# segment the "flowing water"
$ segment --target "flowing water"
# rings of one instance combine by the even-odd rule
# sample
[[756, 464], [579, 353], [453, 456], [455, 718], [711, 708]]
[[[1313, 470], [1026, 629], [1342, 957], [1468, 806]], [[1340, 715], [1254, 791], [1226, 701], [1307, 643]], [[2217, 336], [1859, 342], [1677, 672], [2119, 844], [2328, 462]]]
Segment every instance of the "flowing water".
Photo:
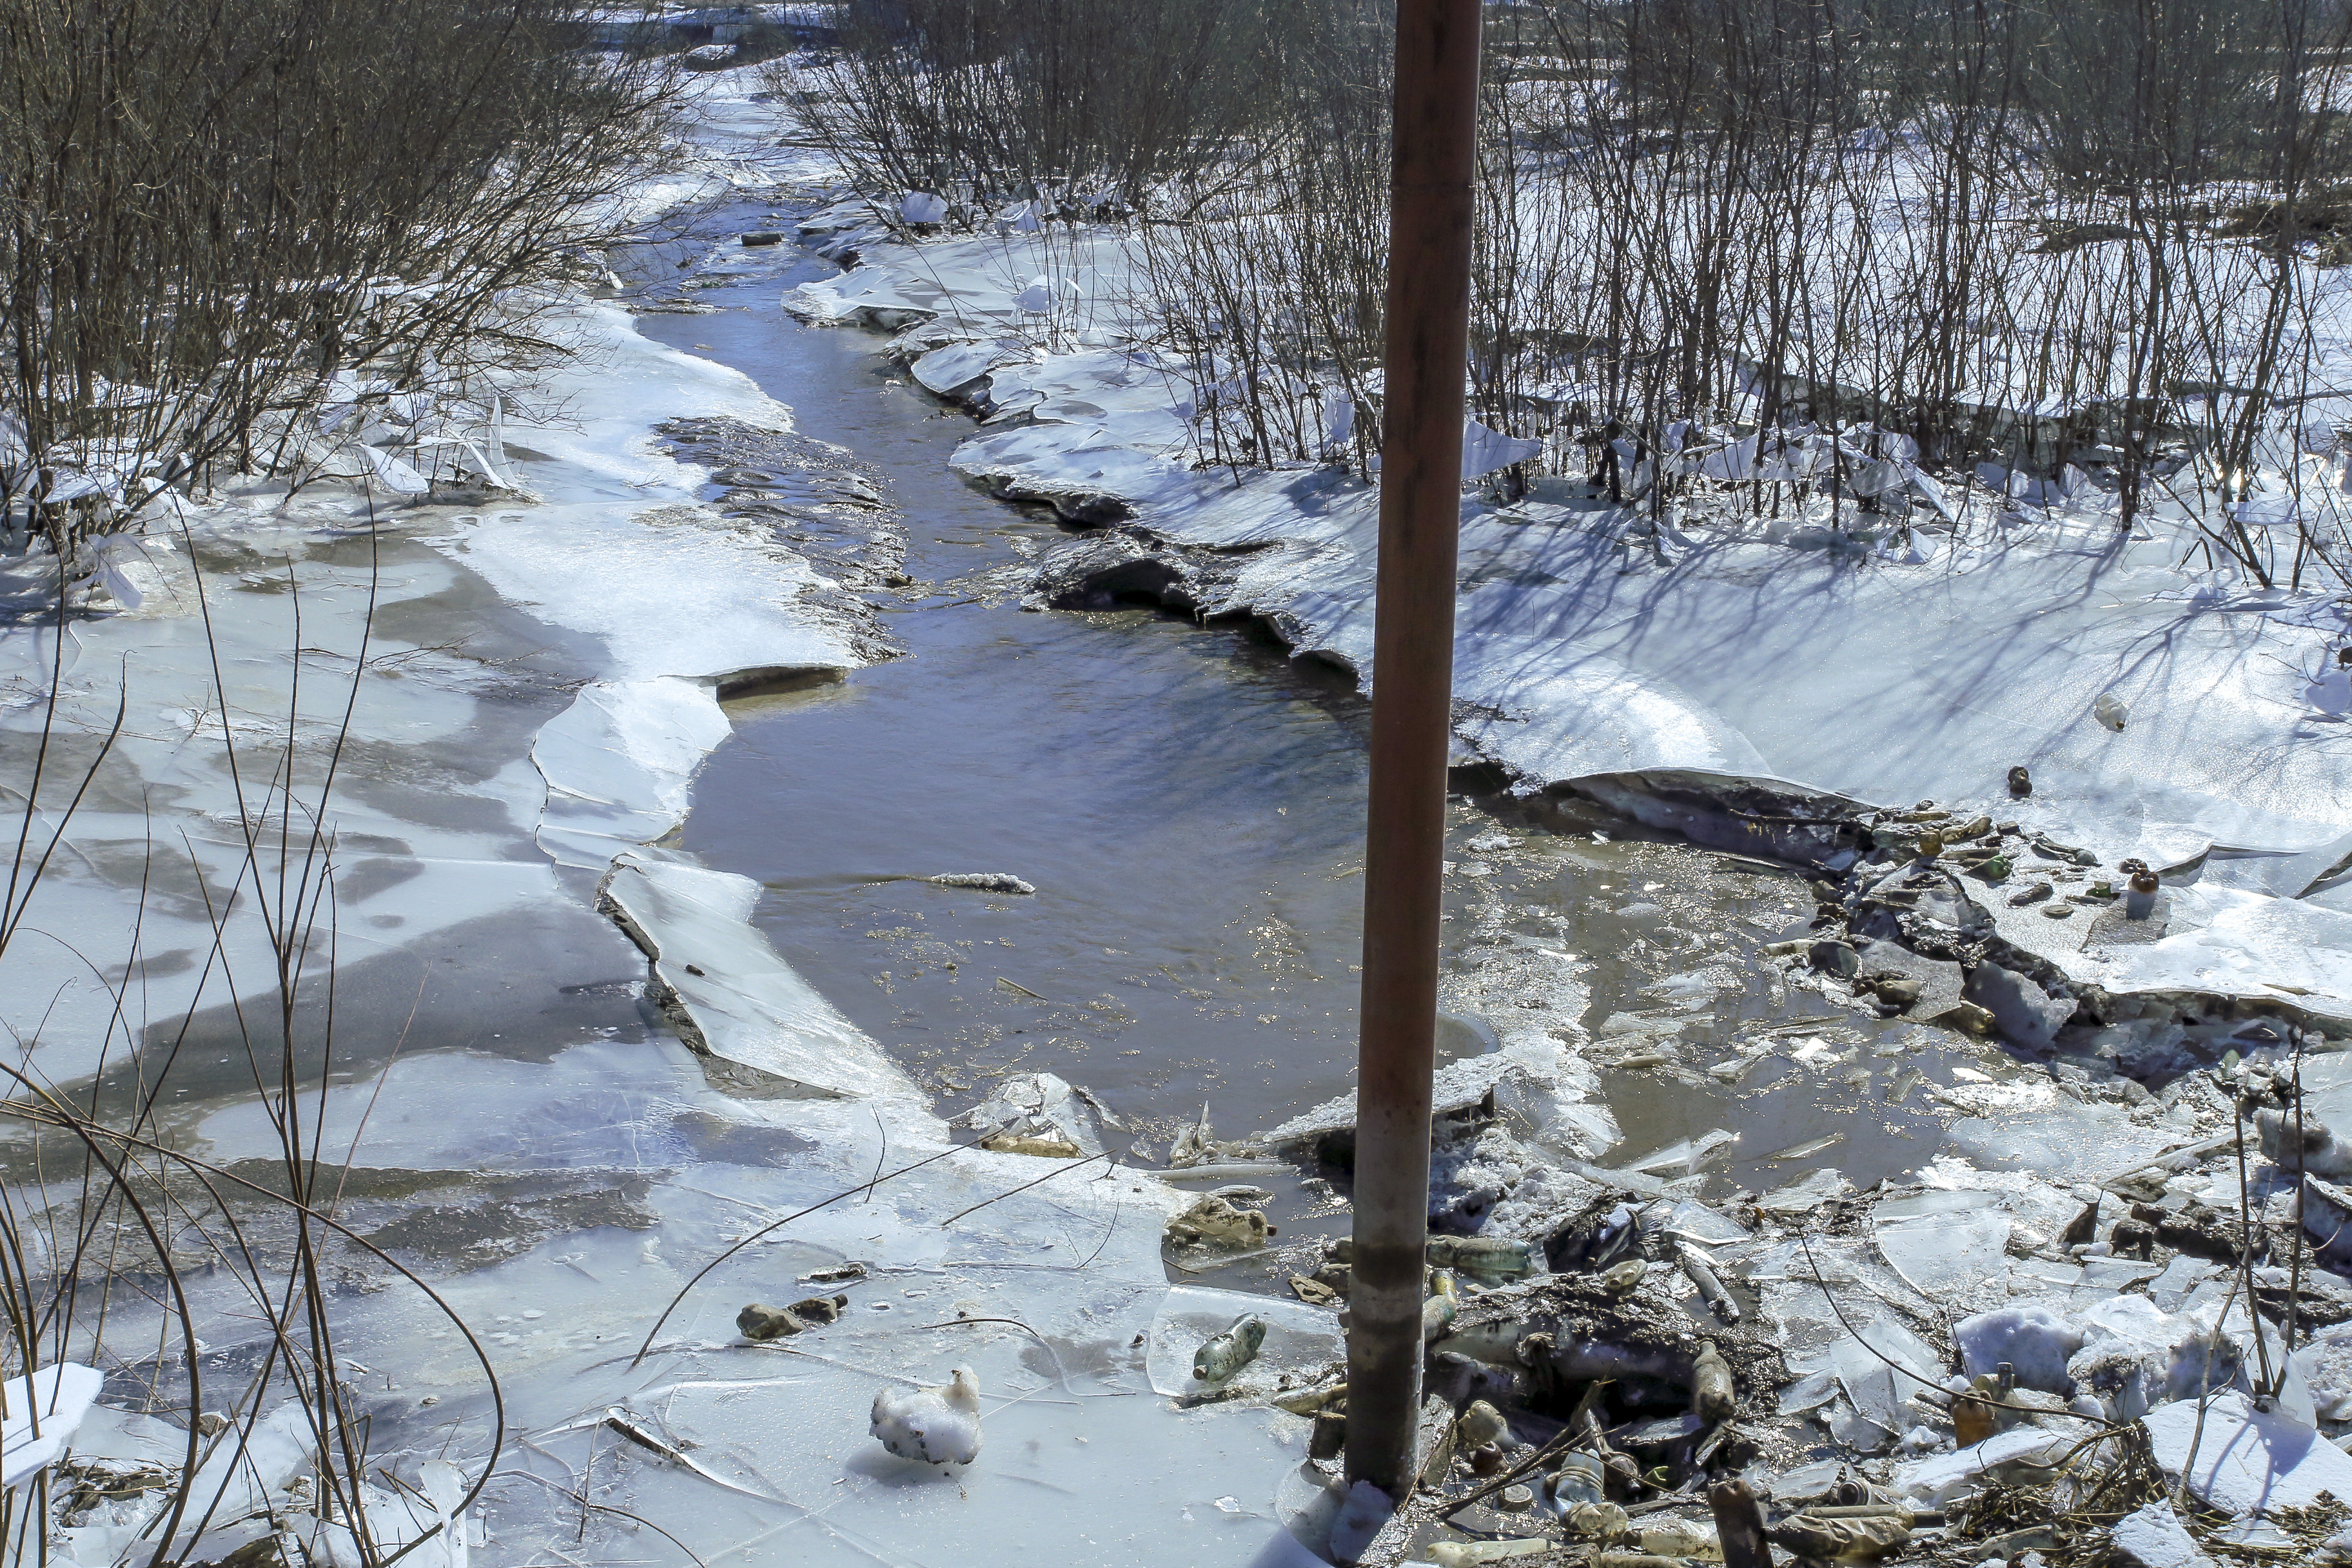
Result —
[[[1069, 535], [1051, 519], [987, 499], [946, 467], [970, 426], [878, 355], [868, 332], [805, 327], [780, 308], [782, 294], [832, 265], [781, 250], [769, 267], [697, 279], [715, 314], [645, 316], [642, 331], [740, 369], [793, 410], [800, 432], [846, 448], [905, 515], [907, 587], [877, 598], [902, 654], [833, 684], [730, 703], [735, 731], [699, 775], [682, 847], [765, 886], [758, 923], [791, 963], [910, 1068], [947, 1111], [982, 1100], [1007, 1071], [1051, 1070], [1087, 1088], [1127, 1122], [1139, 1161], [1158, 1163], [1170, 1131], [1207, 1107], [1221, 1134], [1265, 1127], [1350, 1087], [1360, 919], [1366, 710], [1348, 679], [1238, 624], [1199, 625], [1154, 611], [1024, 613], [1016, 595], [1024, 562]], [[1940, 1139], [1926, 1095], [1957, 1064], [2002, 1068], [1964, 1037], [1865, 1016], [1788, 987], [1758, 946], [1803, 933], [1813, 904], [1801, 878], [1653, 837], [1597, 815], [1577, 833], [1514, 823], [1508, 804], [1460, 801], [1454, 808], [1448, 965], [1456, 989], [1472, 988], [1486, 948], [1534, 942], [1570, 956], [1590, 999], [1583, 1010], [1603, 1084], [1633, 1155], [1723, 1126], [1742, 1135], [1722, 1169], [1728, 1184], [1766, 1187], [1831, 1163], [1862, 1184], [1924, 1163]], [[1007, 872], [1036, 886], [1031, 898], [909, 880], [950, 872]]]

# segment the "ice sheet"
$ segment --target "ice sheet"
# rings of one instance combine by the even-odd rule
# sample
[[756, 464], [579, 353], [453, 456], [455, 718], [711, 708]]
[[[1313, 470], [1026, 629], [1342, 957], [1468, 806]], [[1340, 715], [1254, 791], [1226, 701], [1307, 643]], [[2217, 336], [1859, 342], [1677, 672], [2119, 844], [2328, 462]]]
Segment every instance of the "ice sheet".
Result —
[[751, 879], [626, 852], [616, 858], [602, 890], [635, 940], [647, 949], [658, 983], [675, 995], [709, 1053], [814, 1092], [843, 1097], [911, 1098], [914, 1086], [883, 1051], [779, 959], [750, 921], [761, 890]]

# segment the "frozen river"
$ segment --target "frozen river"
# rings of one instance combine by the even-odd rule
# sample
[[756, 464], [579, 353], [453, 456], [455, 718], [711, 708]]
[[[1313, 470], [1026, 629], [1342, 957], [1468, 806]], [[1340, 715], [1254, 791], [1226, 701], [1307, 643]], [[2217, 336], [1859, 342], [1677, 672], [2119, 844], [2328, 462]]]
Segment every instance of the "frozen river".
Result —
[[[761, 883], [756, 922], [784, 958], [912, 1073], [946, 1114], [984, 1099], [1007, 1072], [1052, 1071], [1087, 1087], [1129, 1126], [1139, 1163], [1158, 1163], [1171, 1134], [1206, 1107], [1225, 1136], [1265, 1128], [1347, 1089], [1352, 1080], [1366, 710], [1347, 674], [1287, 652], [1248, 622], [1199, 623], [1150, 609], [1027, 612], [1018, 600], [1034, 557], [1072, 534], [1044, 510], [995, 502], [950, 471], [946, 458], [971, 427], [885, 359], [869, 333], [807, 326], [780, 308], [781, 295], [835, 267], [786, 250], [734, 254], [723, 239], [680, 248], [709, 314], [640, 316], [646, 336], [743, 371], [792, 411], [798, 434], [840, 447], [900, 512], [907, 582], [872, 595], [901, 654], [823, 685], [729, 702], [732, 731], [698, 774], [680, 844], [706, 863]], [[1586, 824], [1536, 824], [1504, 798], [1464, 795], [1454, 809], [1448, 988], [1465, 1025], [1445, 1026], [1448, 1054], [1480, 1050], [1530, 1005], [1480, 978], [1493, 947], [1534, 942], [1561, 956], [1539, 1020], [1565, 1040], [1613, 1029], [1591, 1054], [1633, 1155], [1727, 1127], [1743, 1135], [1719, 1163], [1733, 1184], [1768, 1186], [1831, 1163], [1862, 1184], [1924, 1163], [1938, 1138], [1925, 1099], [1950, 1064], [1978, 1061], [1982, 1047], [1946, 1031], [1888, 1024], [1787, 988], [1756, 950], [1805, 933], [1813, 900], [1800, 877], [1654, 837], [1595, 809]], [[1039, 889], [1023, 898], [907, 879], [953, 871], [1008, 871]], [[1740, 1057], [1770, 1029], [1803, 1047], [1810, 1017], [1835, 1048]], [[1832, 1136], [1835, 1142], [1792, 1161], [1784, 1152]]]

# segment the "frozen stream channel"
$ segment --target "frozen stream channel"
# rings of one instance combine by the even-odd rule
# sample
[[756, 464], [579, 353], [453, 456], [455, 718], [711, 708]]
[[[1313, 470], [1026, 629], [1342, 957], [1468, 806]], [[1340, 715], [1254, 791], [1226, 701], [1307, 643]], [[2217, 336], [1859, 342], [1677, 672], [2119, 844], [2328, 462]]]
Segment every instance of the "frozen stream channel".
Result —
[[[971, 426], [878, 356], [868, 333], [811, 328], [778, 308], [780, 295], [834, 267], [794, 250], [744, 251], [724, 242], [685, 261], [704, 314], [641, 316], [646, 335], [742, 370], [792, 410], [799, 434], [842, 447], [903, 515], [906, 584], [874, 595], [904, 656], [854, 671], [843, 681], [728, 703], [734, 731], [701, 770], [680, 844], [703, 861], [762, 883], [756, 923], [787, 961], [913, 1073], [945, 1114], [986, 1098], [1008, 1072], [1050, 1071], [1084, 1085], [1127, 1124], [1136, 1163], [1160, 1164], [1170, 1135], [1206, 1106], [1223, 1134], [1261, 1130], [1349, 1087], [1360, 931], [1364, 710], [1349, 679], [1237, 622], [1202, 626], [1143, 608], [1034, 613], [1018, 603], [1032, 559], [1070, 533], [1046, 514], [991, 500], [951, 473], [945, 459]], [[1959, 1036], [1836, 1012], [1754, 962], [1759, 945], [1804, 934], [1812, 900], [1796, 876], [1651, 837], [1597, 810], [1582, 833], [1518, 821], [1507, 801], [1463, 798], [1455, 809], [1447, 1054], [1475, 1053], [1530, 1023], [1589, 1049], [1632, 1155], [1728, 1127], [1741, 1137], [1712, 1162], [1733, 1185], [1770, 1186], [1829, 1163], [1863, 1184], [1922, 1164], [1940, 1139], [1927, 1097], [1957, 1064], [2008, 1069]], [[1033, 898], [935, 886], [910, 878], [952, 871], [1010, 871], [1037, 887]], [[1316, 1197], [1278, 1182], [1274, 1218], [1318, 1230]]]
[[[655, 1520], [709, 1563], [1264, 1564], [1301, 1560], [1284, 1521], [1307, 1423], [1268, 1406], [1179, 1407], [1190, 1345], [1232, 1319], [1231, 1300], [1171, 1296], [1161, 1233], [1192, 1195], [1144, 1174], [1205, 1101], [1222, 1137], [1263, 1131], [1347, 1092], [1353, 1044], [1364, 712], [1349, 682], [1238, 622], [1202, 626], [1137, 606], [1031, 613], [1019, 605], [1035, 560], [1067, 531], [972, 490], [947, 465], [969, 422], [905, 381], [865, 332], [805, 327], [779, 300], [830, 263], [728, 240], [648, 258], [634, 321], [607, 302], [572, 312], [588, 353], [507, 447], [540, 500], [370, 509], [349, 487], [235, 489], [136, 544], [145, 596], [75, 619], [58, 661], [28, 564], [0, 667], [11, 756], [38, 742], [37, 690], [58, 663], [76, 756], [89, 756], [127, 679], [134, 723], [100, 776], [35, 935], [10, 952], [0, 995], [58, 1083], [146, 1081], [122, 1035], [177, 1062], [160, 1123], [212, 1161], [266, 1173], [278, 1148], [240, 1041], [267, 957], [243, 916], [215, 939], [205, 913], [239, 877], [238, 805], [208, 738], [231, 729], [266, 775], [303, 668], [299, 771], [312, 778], [357, 668], [353, 727], [331, 816], [340, 840], [336, 1058], [313, 1105], [344, 1223], [431, 1280], [480, 1338], [502, 1395], [495, 1408], [471, 1350], [430, 1306], [356, 1252], [333, 1259], [334, 1311], [383, 1466], [404, 1479], [438, 1456], [478, 1476], [497, 1410], [507, 1439], [471, 1535], [488, 1563], [684, 1561], [629, 1518]], [[2046, 1071], [1979, 1042], [1827, 997], [1763, 948], [1807, 935], [1814, 898], [1801, 877], [1556, 805], [1542, 817], [1469, 793], [1454, 806], [1444, 1043], [1447, 1058], [1538, 1062], [1551, 1098], [1518, 1103], [1504, 1130], [1546, 1159], [1763, 1194], [1832, 1166], [1858, 1186], [1927, 1165], [1960, 1116], [1998, 1133], [2005, 1108], [2050, 1100]], [[1329, 1313], [1281, 1297], [1346, 1222], [1339, 1171], [1306, 1165], [1263, 1182], [1279, 1245], [1181, 1284], [1255, 1293], [1283, 1327], [1265, 1363], [1319, 1368], [1339, 1352]], [[1118, 1120], [1105, 1141], [1131, 1169], [950, 1149], [950, 1118], [1017, 1075], [1045, 1070], [1087, 1087]], [[955, 1365], [977, 1373], [989, 1435], [981, 1464], [950, 1480], [885, 1456], [866, 1431], [877, 1388], [943, 1382]], [[233, 1401], [268, 1352], [228, 1273], [194, 1272], [206, 1402]], [[141, 1415], [139, 1370], [110, 1380], [91, 1440], [134, 1460], [174, 1454], [184, 1429]], [[841, 1319], [775, 1346], [743, 1342], [739, 1310], [844, 1295]], [[113, 1562], [145, 1520], [131, 1507], [75, 1527], [77, 1562]], [[121, 964], [129, 1004], [89, 978], [58, 931]], [[911, 879], [1004, 871], [1035, 886], [1028, 897]], [[694, 1036], [791, 1068], [762, 1077], [688, 1048]], [[600, 883], [619, 898], [656, 964], [598, 910]], [[153, 1324], [127, 1304], [109, 1332], [131, 1344]], [[215, 686], [197, 604], [225, 654]]]

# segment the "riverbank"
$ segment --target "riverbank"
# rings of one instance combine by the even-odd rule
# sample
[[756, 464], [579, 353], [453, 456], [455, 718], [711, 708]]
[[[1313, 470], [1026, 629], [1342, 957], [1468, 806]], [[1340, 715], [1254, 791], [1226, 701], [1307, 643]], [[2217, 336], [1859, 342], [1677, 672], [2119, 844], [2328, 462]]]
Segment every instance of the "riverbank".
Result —
[[[316, 1103], [324, 1148], [353, 1151], [344, 1213], [420, 1264], [487, 1342], [512, 1442], [467, 1548], [496, 1562], [669, 1553], [646, 1520], [705, 1561], [1307, 1563], [1328, 1545], [1329, 1469], [1307, 1458], [1311, 1405], [1342, 1353], [1344, 1198], [1350, 1114], [1342, 1060], [1288, 1064], [1280, 1094], [1235, 1084], [1171, 1181], [1135, 1169], [1175, 1152], [1042, 1079], [1124, 1026], [1063, 1009], [1148, 967], [1039, 944], [1043, 968], [974, 963], [980, 934], [1107, 935], [1078, 899], [909, 879], [1034, 868], [979, 857], [990, 800], [918, 862], [829, 867], [835, 884], [795, 886], [794, 831], [896, 847], [923, 789], [856, 791], [856, 826], [756, 816], [759, 775], [730, 795], [709, 787], [756, 733], [803, 793], [867, 768], [978, 793], [944, 727], [889, 720], [879, 666], [932, 681], [937, 707], [975, 708], [987, 684], [922, 669], [1020, 644], [982, 616], [1133, 596], [1259, 621], [1330, 662], [1362, 668], [1368, 491], [1320, 472], [1249, 478], [1166, 462], [1167, 381], [1106, 342], [1023, 362], [997, 337], [927, 344], [922, 332], [982, 320], [990, 295], [958, 292], [898, 345], [922, 385], [1002, 421], [953, 460], [990, 489], [1126, 521], [1080, 537], [1007, 510], [987, 527], [887, 469], [945, 468], [955, 433], [922, 425], [917, 389], [810, 367], [874, 350], [775, 319], [795, 257], [719, 233], [680, 243], [683, 268], [629, 298], [574, 306], [582, 354], [530, 395], [562, 417], [509, 421], [503, 455], [534, 499], [375, 510], [352, 490], [230, 495], [190, 516], [186, 564], [152, 537], [121, 568], [141, 594], [73, 622], [67, 698], [79, 731], [105, 723], [128, 656], [136, 726], [56, 889], [76, 932], [141, 923], [142, 1039], [194, 1039], [176, 1130], [224, 1163], [272, 1149], [233, 1015], [268, 947], [234, 928], [221, 980], [202, 889], [147, 870], [155, 840], [190, 843], [215, 888], [235, 885], [244, 812], [212, 734], [240, 737], [257, 789], [301, 673], [296, 778], [314, 784], [357, 672], [337, 794], [338, 1070]], [[2237, 1273], [2204, 1259], [2233, 1181], [2226, 1096], [2157, 1055], [2308, 1059], [2315, 1114], [2332, 1114], [2330, 991], [2212, 987], [2231, 1007], [2186, 1026], [2176, 959], [2148, 992], [2105, 983], [2134, 956], [1985, 957], [2028, 916], [1969, 870], [1881, 847], [1968, 824], [1958, 795], [1918, 821], [1738, 762], [1762, 744], [1643, 679], [1554, 668], [1558, 641], [1512, 633], [1470, 643], [1462, 776], [1492, 810], [1457, 803], [1439, 1227], [1530, 1244], [1547, 1272], [1515, 1292], [1463, 1274], [1464, 1328], [1438, 1345], [1450, 1420], [1475, 1391], [1511, 1410], [1511, 1452], [1532, 1453], [1591, 1369], [1544, 1388], [1517, 1346], [1612, 1261], [1644, 1263], [1621, 1340], [1657, 1360], [1600, 1405], [1628, 1447], [1673, 1468], [1698, 1333], [1754, 1335], [1739, 1360], [1741, 1468], [1793, 1502], [1832, 1454], [1888, 1485], [1965, 1448], [1948, 1406], [1912, 1401], [1874, 1353], [1936, 1382], [1964, 1364], [1957, 1309], [2045, 1302], [2108, 1360], [2179, 1334], [2249, 1338]], [[413, 1298], [352, 1278], [336, 1303], [385, 1466], [485, 1462], [492, 1403], [457, 1340]], [[2007, 1048], [1960, 1028], [1963, 980], [1927, 967], [1902, 1007], [1871, 977], [1874, 946], [1934, 964], [1909, 914], [1969, 936], [1971, 970], [2075, 985], [2159, 1005], [2086, 1051]], [[1471, 630], [1496, 633], [1486, 593], [1559, 615], [1570, 584], [1669, 585], [1673, 566], [1604, 577], [1606, 508], [1540, 496], [1530, 509], [1472, 509]], [[847, 992], [861, 963], [940, 1010], [951, 982], [1045, 1026], [948, 1087], [971, 1049], [936, 1053]], [[942, 1384], [961, 1365], [982, 1390], [981, 1457], [950, 1474], [885, 1454], [866, 1431], [876, 1393]], [[2090, 841], [2106, 867], [2060, 861], [2066, 767], [2036, 760], [2037, 805], [1987, 801], [2092, 929], [2091, 880], [2154, 837]], [[1194, 715], [1181, 749], [1209, 751], [1225, 702], [1307, 703], [1272, 677], [1159, 710], [1130, 697], [1070, 726], [1071, 778], [1129, 769], [1082, 751], [1087, 727]], [[121, 1030], [120, 992], [58, 994], [37, 1062], [71, 1082]], [[1260, 754], [1251, 787], [1349, 790], [1344, 710], [1271, 726], [1340, 735]], [[939, 1111], [984, 1087], [1053, 1108], [1024, 1133], [1076, 1154], [973, 1150]], [[1171, 1004], [1163, 1028], [1234, 1073], [1311, 1034], [1302, 1008], [1255, 1033]], [[1169, 1223], [1212, 1186], [1281, 1226], [1265, 1252], [1167, 1245]], [[1246, 1311], [1268, 1321], [1265, 1352], [1238, 1396], [1191, 1376], [1193, 1350]], [[1346, 799], [1275, 825], [1339, 923], [1347, 860], [1318, 837]], [[802, 392], [888, 405], [864, 451], [796, 427]], [[2143, 1204], [2186, 1219], [2142, 1257], [2071, 1231], [2095, 1190], [2095, 1237]], [[838, 885], [852, 871], [899, 878], [965, 936], [884, 929], [908, 906]], [[1025, 616], [1149, 661], [1129, 609]], [[1303, 984], [1292, 971], [1202, 964], [1219, 1005]], [[2314, 1418], [2352, 1415], [2352, 1382], [2329, 1348], [2303, 1374]], [[1601, 804], [1813, 870], [1655, 842]], [[1344, 962], [1344, 928], [1256, 943], [1269, 963]], [[111, 1561], [144, 1503], [73, 1527], [77, 1561]], [[738, 1311], [833, 1298], [787, 1338], [750, 1342]], [[2258, 1224], [2291, 1236], [2292, 1173], [2256, 1162]], [[824, 920], [884, 946], [830, 948], [822, 985], [789, 952]], [[761, 118], [714, 87], [710, 134], [724, 159]], [[179, 1436], [167, 1422], [110, 1415], [107, 1440], [152, 1456]], [[2306, 1270], [2305, 1315], [2352, 1319], [2352, 1291]], [[205, 1335], [224, 1371], [259, 1353], [250, 1326]], [[817, 729], [826, 701], [876, 703], [875, 730]], [[194, 586], [201, 566], [226, 694], [211, 688]], [[56, 647], [12, 630], [19, 692]], [[1685, 1258], [1696, 1247], [1740, 1315], [1727, 1318]], [[695, 356], [744, 352], [768, 384]], [[1108, 903], [1155, 892], [1106, 875]], [[1141, 1069], [1113, 1099], [1162, 1092]], [[2117, 1073], [2128, 1047], [2158, 1087]]]
[[[2341, 595], [2256, 589], [2222, 569], [2188, 571], [2190, 532], [2148, 517], [2124, 535], [2098, 491], [2031, 509], [1966, 481], [1902, 549], [1717, 508], [1658, 522], [1559, 479], [1511, 504], [1465, 495], [1455, 658], [1460, 760], [1489, 765], [1513, 798], [1583, 795], [1661, 828], [1844, 874], [1859, 827], [1928, 806], [2088, 850], [2101, 868], [2145, 861], [2167, 888], [2163, 925], [2103, 941], [2066, 895], [2028, 918], [2010, 916], [2009, 885], [1986, 895], [1983, 921], [2048, 974], [2044, 1006], [2099, 994], [2283, 1011], [2338, 1038], [2352, 1033], [2352, 826], [2336, 732], [2345, 707], [2334, 651], [2352, 636]], [[1255, 616], [1301, 654], [1368, 673], [1376, 490], [1340, 469], [1296, 463], [1271, 470], [1206, 464], [1192, 440], [1192, 391], [1121, 303], [1139, 284], [1132, 243], [1108, 229], [921, 239], [853, 200], [819, 214], [802, 232], [851, 269], [800, 289], [791, 308], [815, 322], [881, 328], [912, 376], [984, 422], [954, 458], [960, 472], [1007, 499], [1040, 501], [1100, 535], [1041, 563], [1029, 588], [1040, 605], [1147, 599], [1199, 615]], [[1791, 837], [1767, 824], [1792, 815], [1823, 826]]]

